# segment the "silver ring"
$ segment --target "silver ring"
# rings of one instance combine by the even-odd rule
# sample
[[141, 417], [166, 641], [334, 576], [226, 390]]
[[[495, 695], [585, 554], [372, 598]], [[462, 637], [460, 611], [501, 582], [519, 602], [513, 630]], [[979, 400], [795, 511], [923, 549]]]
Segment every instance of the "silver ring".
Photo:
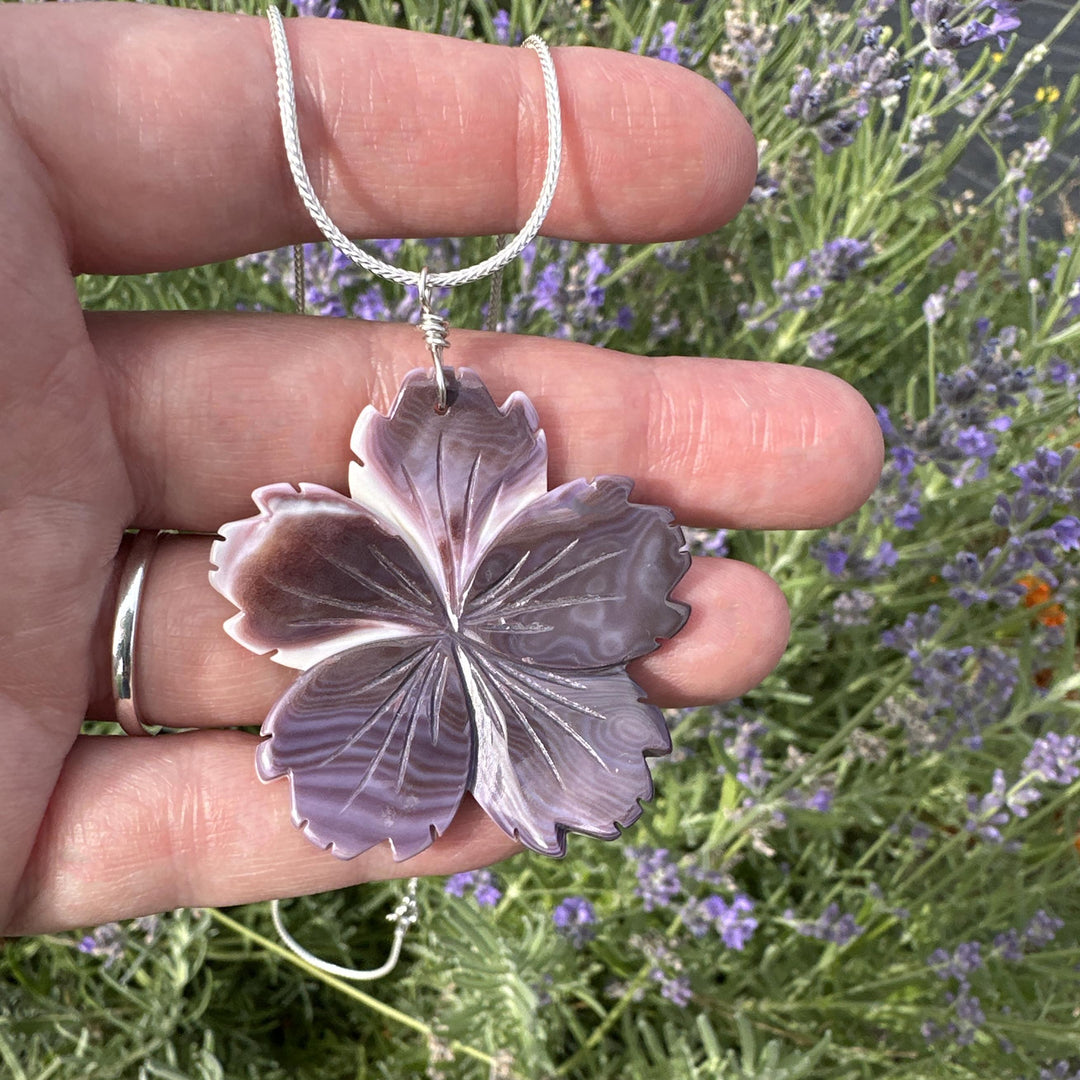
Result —
[[142, 590], [157, 542], [162, 533], [156, 530], [139, 530], [130, 547], [121, 572], [112, 641], [112, 673], [116, 718], [126, 734], [136, 736], [151, 734], [140, 717], [136, 701], [133, 674], [133, 657]]

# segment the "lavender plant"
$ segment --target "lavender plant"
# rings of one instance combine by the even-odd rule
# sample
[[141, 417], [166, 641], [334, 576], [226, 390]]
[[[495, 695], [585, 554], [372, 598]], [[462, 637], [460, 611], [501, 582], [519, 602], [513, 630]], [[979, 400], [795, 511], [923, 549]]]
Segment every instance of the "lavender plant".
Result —
[[[659, 354], [699, 353], [822, 366], [855, 383], [878, 409], [888, 463], [870, 503], [838, 529], [815, 533], [692, 532], [696, 552], [751, 561], [779, 579], [792, 606], [792, 642], [780, 667], [760, 689], [722, 707], [669, 714], [676, 752], [657, 768], [657, 803], [620, 843], [576, 841], [564, 862], [522, 856], [494, 869], [420, 884], [420, 917], [398, 971], [365, 995], [313, 972], [274, 948], [266, 908], [174, 914], [153, 922], [10, 944], [0, 966], [0, 1057], [16, 1076], [332, 1076], [724, 1078], [1080, 1078], [1075, 972], [1080, 961], [1080, 680], [1076, 639], [1080, 576], [1080, 256], [1075, 153], [1080, 82], [1057, 45], [1080, 27], [1080, 3], [1068, 8], [1043, 42], [1022, 39], [1028, 7], [999, 0], [871, 0], [845, 8], [799, 0], [510, 4], [340, 1], [298, 6], [309, 16], [355, 17], [508, 43], [539, 30], [552, 42], [635, 50], [702, 71], [730, 94], [756, 128], [761, 165], [750, 207], [725, 231], [696, 241], [634, 249], [540, 239], [507, 274], [496, 312], [483, 286], [455, 295], [454, 321]], [[287, 310], [291, 305], [291, 252], [275, 252], [183, 275], [83, 281], [86, 303], [98, 307], [229, 306]], [[341, 963], [380, 963], [394, 884], [297, 901], [290, 916], [310, 947]], [[416, 318], [411, 302], [316, 244], [305, 248], [307, 308], [322, 315], [376, 320]], [[490, 240], [375, 240], [398, 264], [442, 268], [489, 254]], [[997, 170], [979, 193], [955, 184], [956, 169], [976, 143], [989, 149]]]

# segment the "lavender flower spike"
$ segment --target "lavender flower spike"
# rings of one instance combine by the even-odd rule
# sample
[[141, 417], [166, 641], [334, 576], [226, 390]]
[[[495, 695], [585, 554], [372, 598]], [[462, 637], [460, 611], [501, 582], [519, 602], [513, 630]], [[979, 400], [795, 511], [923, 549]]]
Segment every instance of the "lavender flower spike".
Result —
[[505, 831], [539, 853], [564, 855], [567, 830], [609, 839], [638, 818], [653, 788], [645, 757], [671, 750], [664, 718], [624, 671], [627, 664], [682, 628], [690, 609], [668, 597], [690, 564], [684, 539], [668, 510], [629, 502], [632, 481], [617, 476], [573, 481], [548, 492], [546, 443], [532, 404], [518, 391], [499, 409], [477, 375], [465, 368], [454, 378], [450, 411], [438, 416], [431, 372], [410, 372], [388, 417], [365, 407], [352, 436], [351, 498], [315, 484], [273, 484], [253, 493], [259, 515], [224, 526], [211, 554], [213, 586], [241, 610], [225, 624], [230, 635], [247, 648], [303, 672], [266, 717], [255, 764], [262, 780], [290, 777], [294, 821], [314, 843], [348, 859], [387, 839], [398, 861], [421, 852], [449, 826], [467, 789]]

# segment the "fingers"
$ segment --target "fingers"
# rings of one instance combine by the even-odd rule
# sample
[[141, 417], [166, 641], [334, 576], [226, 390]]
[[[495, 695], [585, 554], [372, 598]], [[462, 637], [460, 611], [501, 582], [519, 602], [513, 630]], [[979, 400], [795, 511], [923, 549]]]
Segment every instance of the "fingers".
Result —
[[[879, 424], [860, 394], [836, 378], [816, 370], [742, 361], [637, 357], [597, 348], [530, 337], [457, 332], [452, 336], [452, 361], [478, 370], [499, 402], [517, 388], [531, 396], [549, 440], [551, 484], [604, 473], [634, 477], [636, 500], [671, 506], [683, 524], [755, 528], [811, 528], [833, 523], [857, 509], [873, 489], [881, 468], [882, 443]], [[87, 320], [108, 377], [117, 433], [138, 495], [138, 525], [214, 532], [224, 521], [252, 514], [251, 490], [270, 481], [315, 482], [346, 491], [349, 437], [357, 415], [368, 401], [387, 411], [405, 371], [424, 364], [423, 346], [414, 327], [313, 318], [159, 313], [98, 315]]]
[[147, 739], [80, 737], [68, 758], [21, 882], [9, 924], [0, 929], [9, 934], [40, 933], [192, 905], [224, 906], [338, 888], [365, 881], [419, 874], [446, 874], [487, 864], [517, 852], [517, 846], [468, 797], [445, 836], [414, 860], [395, 864], [385, 843], [346, 863], [315, 847], [291, 823], [288, 783], [260, 784], [253, 765], [256, 737], [237, 732], [200, 732]]
[[[468, 799], [443, 838], [415, 860], [395, 864], [384, 844], [347, 863], [315, 848], [291, 823], [288, 783], [259, 784], [253, 767], [257, 737], [237, 732], [200, 732], [149, 739], [83, 737], [68, 757], [15, 900], [9, 933], [35, 933], [190, 905], [228, 905], [336, 888], [362, 881], [414, 874], [444, 874], [491, 863], [519, 849]], [[191, 538], [163, 543], [148, 578], [135, 665], [146, 715], [167, 725], [258, 723], [296, 673], [246, 652], [225, 636], [220, 623], [233, 609], [206, 584], [207, 541]], [[776, 661], [787, 639], [787, 613], [778, 589], [763, 573], [734, 561], [705, 559], [697, 560], [674, 594], [694, 607], [688, 626], [659, 650], [631, 667], [631, 673], [660, 703], [686, 703], [735, 696], [759, 681]]]
[[[274, 68], [266, 20], [243, 16], [109, 4], [0, 8], [0, 87], [28, 144], [47, 169], [78, 272], [140, 272], [209, 262], [316, 236], [289, 178], [276, 109]], [[346, 233], [360, 237], [512, 233], [526, 219], [541, 184], [547, 129], [540, 67], [532, 52], [350, 22], [290, 19], [288, 29], [297, 83], [300, 132], [311, 177], [329, 211]], [[565, 237], [628, 241], [671, 239], [706, 233], [732, 217], [749, 193], [756, 172], [756, 144], [736, 108], [714, 84], [672, 64], [603, 50], [555, 49], [564, 124], [563, 171], [545, 232]]]
[[629, 674], [646, 690], [650, 700], [664, 707], [680, 707], [714, 703], [734, 699], [759, 684], [778, 663], [789, 639], [790, 620], [787, 603], [778, 585], [765, 573], [748, 564], [729, 559], [694, 558], [690, 570], [673, 592], [673, 597], [691, 605], [691, 616], [683, 629], [654, 652], [630, 665]]
[[[228, 905], [336, 888], [362, 881], [414, 874], [443, 874], [488, 864], [518, 849], [469, 799], [444, 837], [414, 861], [394, 864], [385, 844], [345, 863], [315, 848], [291, 825], [289, 784], [259, 784], [253, 766], [256, 737], [236, 732], [201, 732], [153, 739], [81, 738], [68, 758], [16, 898], [9, 933], [35, 933], [194, 904]], [[246, 652], [225, 636], [220, 624], [232, 609], [206, 582], [208, 540], [185, 537], [162, 543], [145, 588], [145, 609], [134, 663], [147, 716], [170, 725], [258, 723], [295, 673]], [[737, 695], [758, 681], [775, 662], [787, 638], [787, 613], [778, 589], [765, 575], [736, 561], [698, 559], [674, 593], [695, 608], [686, 628], [630, 671], [660, 703], [687, 703]]]
[[[246, 650], [227, 636], [221, 625], [236, 609], [208, 585], [209, 539], [192, 537], [161, 540], [145, 584], [134, 665], [140, 711], [148, 721], [179, 728], [262, 724], [270, 708], [296, 677], [296, 672]], [[684, 630], [654, 653], [631, 665], [630, 672], [657, 705], [673, 707], [732, 699], [758, 683], [776, 665], [788, 637], [787, 606], [776, 584], [766, 574], [736, 560], [696, 559], [673, 596], [690, 604], [693, 612]], [[98, 692], [94, 715], [110, 719], [112, 706], [106, 641], [98, 658]]]

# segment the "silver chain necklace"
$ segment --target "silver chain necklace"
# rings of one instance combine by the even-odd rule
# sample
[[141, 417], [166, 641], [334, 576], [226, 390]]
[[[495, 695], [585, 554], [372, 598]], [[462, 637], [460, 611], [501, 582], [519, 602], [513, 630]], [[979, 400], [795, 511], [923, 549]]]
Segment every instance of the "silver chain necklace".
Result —
[[[223, 525], [211, 550], [211, 584], [239, 610], [224, 627], [240, 645], [300, 672], [265, 720], [255, 762], [261, 780], [290, 782], [293, 821], [313, 843], [346, 860], [386, 842], [399, 862], [421, 853], [449, 828], [467, 791], [498, 827], [534, 852], [563, 855], [569, 831], [612, 840], [637, 819], [653, 788], [646, 757], [670, 752], [670, 737], [661, 710], [647, 703], [625, 666], [682, 629], [690, 610], [670, 594], [691, 563], [683, 536], [667, 509], [630, 502], [631, 479], [601, 475], [548, 488], [547, 444], [534, 406], [520, 390], [498, 405], [476, 371], [443, 369], [448, 323], [431, 309], [431, 289], [477, 281], [506, 267], [535, 238], [555, 194], [561, 153], [560, 97], [550, 52], [538, 37], [525, 40], [543, 68], [548, 122], [547, 167], [538, 202], [521, 231], [502, 250], [474, 266], [438, 273], [403, 271], [373, 257], [343, 236], [312, 189], [300, 147], [291, 66], [281, 13], [269, 8], [284, 142], [297, 191], [322, 233], [348, 259], [379, 277], [419, 290], [422, 328], [435, 368], [409, 371], [388, 414], [364, 406], [352, 433], [348, 496], [317, 484], [269, 484], [253, 492], [258, 515]], [[375, 978], [393, 966], [406, 928], [415, 918], [415, 878], [397, 911], [392, 959], [374, 972], [356, 972], [312, 958], [285, 931], [275, 902], [275, 923], [288, 946], [320, 969], [353, 978]]]

